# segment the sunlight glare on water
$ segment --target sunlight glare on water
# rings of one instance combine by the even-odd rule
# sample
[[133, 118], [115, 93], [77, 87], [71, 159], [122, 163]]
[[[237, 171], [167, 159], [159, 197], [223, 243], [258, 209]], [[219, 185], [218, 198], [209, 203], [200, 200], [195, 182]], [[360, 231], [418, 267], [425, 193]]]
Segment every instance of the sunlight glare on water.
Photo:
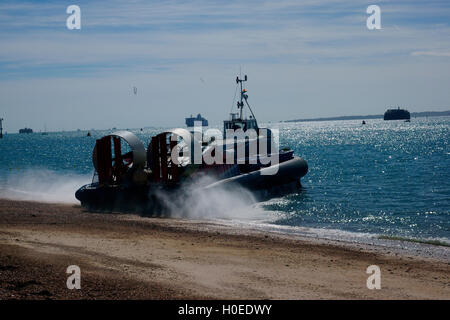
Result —
[[[445, 117], [412, 119], [410, 123], [399, 121], [367, 120], [367, 125], [362, 125], [360, 120], [286, 123], [270, 124], [280, 129], [280, 145], [291, 147], [297, 155], [307, 160], [310, 172], [302, 179], [303, 188], [301, 192], [263, 203], [261, 207], [277, 216], [272, 223], [289, 226], [336, 229], [348, 231], [401, 236], [450, 239], [450, 117]], [[89, 183], [93, 171], [91, 153], [97, 139], [112, 131], [92, 131], [92, 137], [86, 137], [86, 131], [27, 135], [21, 134], [8, 134], [0, 142], [0, 188], [13, 188], [17, 191], [20, 181], [28, 194], [36, 188], [41, 194], [46, 190], [67, 190], [70, 194], [84, 183]], [[152, 136], [168, 128], [147, 128], [142, 131], [133, 130], [147, 147]], [[68, 187], [67, 179], [57, 177], [70, 177], [74, 186]], [[37, 186], [24, 186], [24, 181], [33, 181]], [[63, 189], [54, 184], [65, 181]]]

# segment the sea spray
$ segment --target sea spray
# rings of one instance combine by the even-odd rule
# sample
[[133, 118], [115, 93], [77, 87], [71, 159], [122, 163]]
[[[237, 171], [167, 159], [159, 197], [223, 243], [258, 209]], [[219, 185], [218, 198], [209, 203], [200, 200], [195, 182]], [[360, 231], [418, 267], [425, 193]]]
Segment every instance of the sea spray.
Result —
[[262, 209], [257, 206], [255, 196], [248, 190], [238, 185], [234, 185], [231, 187], [226, 187], [222, 186], [214, 188], [205, 188], [217, 181], [210, 176], [204, 176], [182, 187], [175, 193], [158, 192], [157, 197], [162, 203], [163, 207], [167, 210], [171, 217], [181, 217], [197, 219], [261, 219], [264, 214]]
[[65, 172], [63, 173], [46, 169], [26, 169], [28, 170], [9, 172], [0, 184], [0, 198], [4, 198], [17, 200], [35, 201], [53, 203], [79, 203], [74, 196], [77, 189], [84, 184], [89, 183], [91, 179], [91, 175], [84, 175]]

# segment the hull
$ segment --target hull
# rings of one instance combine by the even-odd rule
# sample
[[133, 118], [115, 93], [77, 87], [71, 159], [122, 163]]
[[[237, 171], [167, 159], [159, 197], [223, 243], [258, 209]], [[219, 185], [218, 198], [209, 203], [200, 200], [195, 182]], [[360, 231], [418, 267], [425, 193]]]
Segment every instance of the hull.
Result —
[[[96, 183], [83, 186], [77, 191], [75, 195], [82, 205], [90, 210], [99, 211], [126, 211], [141, 212], [150, 215], [157, 215], [165, 213], [166, 209], [162, 200], [161, 195], [165, 195], [169, 197], [181, 189], [184, 185], [179, 185], [165, 186], [161, 184], [152, 184], [148, 186], [102, 186]], [[207, 186], [196, 187], [196, 191], [199, 191], [207, 193], [216, 190], [232, 188], [237, 185], [239, 185], [253, 192], [261, 198], [269, 198], [272, 193], [277, 195], [295, 190], [300, 186], [300, 178], [304, 176], [308, 171], [308, 166], [305, 160], [298, 157], [293, 158], [273, 166], [260, 169], [244, 174], [240, 174], [230, 178], [220, 180]]]
[[258, 190], [269, 189], [273, 187], [292, 183], [290, 182], [300, 181], [300, 178], [304, 176], [308, 171], [308, 167], [307, 162], [303, 159], [295, 156], [293, 159], [285, 161], [280, 164], [254, 171], [246, 174], [242, 174], [226, 179], [221, 180], [207, 187], [207, 188], [230, 187], [236, 184], [238, 184], [250, 190]]

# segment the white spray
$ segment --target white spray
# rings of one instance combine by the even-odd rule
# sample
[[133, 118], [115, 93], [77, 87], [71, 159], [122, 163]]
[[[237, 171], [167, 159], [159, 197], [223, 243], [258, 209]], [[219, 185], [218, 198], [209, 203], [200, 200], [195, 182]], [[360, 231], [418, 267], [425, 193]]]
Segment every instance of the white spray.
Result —
[[28, 170], [12, 172], [8, 174], [5, 181], [0, 183], [0, 198], [16, 200], [37, 201], [51, 203], [66, 203], [75, 204], [80, 202], [75, 197], [75, 191], [84, 184], [89, 183], [91, 179], [91, 175], [83, 175], [72, 173], [61, 173], [45, 169], [26, 169]]
[[257, 202], [253, 194], [248, 190], [240, 186], [235, 185], [230, 188], [224, 187], [218, 187], [210, 189], [206, 189], [203, 187], [211, 184], [216, 181], [212, 177], [204, 176], [193, 183], [187, 184], [175, 193], [168, 194], [160, 191], [157, 195], [169, 212], [172, 217], [185, 217], [195, 219], [221, 219], [258, 220], [263, 218], [264, 212], [255, 203]]

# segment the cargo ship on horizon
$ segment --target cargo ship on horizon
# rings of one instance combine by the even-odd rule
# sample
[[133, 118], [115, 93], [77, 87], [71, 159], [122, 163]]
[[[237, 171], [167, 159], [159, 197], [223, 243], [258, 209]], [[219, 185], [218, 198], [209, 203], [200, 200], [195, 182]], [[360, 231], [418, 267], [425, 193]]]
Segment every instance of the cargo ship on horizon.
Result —
[[200, 113], [196, 116], [198, 117], [194, 117], [191, 115], [190, 117], [186, 118], [185, 117], [185, 122], [187, 127], [194, 127], [194, 126], [197, 121], [202, 123], [202, 127], [204, 127], [208, 126], [208, 121], [206, 118], [202, 117]]
[[409, 111], [405, 109], [400, 109], [400, 107], [396, 108], [398, 109], [388, 109], [384, 114], [384, 120], [410, 120], [411, 116]]

